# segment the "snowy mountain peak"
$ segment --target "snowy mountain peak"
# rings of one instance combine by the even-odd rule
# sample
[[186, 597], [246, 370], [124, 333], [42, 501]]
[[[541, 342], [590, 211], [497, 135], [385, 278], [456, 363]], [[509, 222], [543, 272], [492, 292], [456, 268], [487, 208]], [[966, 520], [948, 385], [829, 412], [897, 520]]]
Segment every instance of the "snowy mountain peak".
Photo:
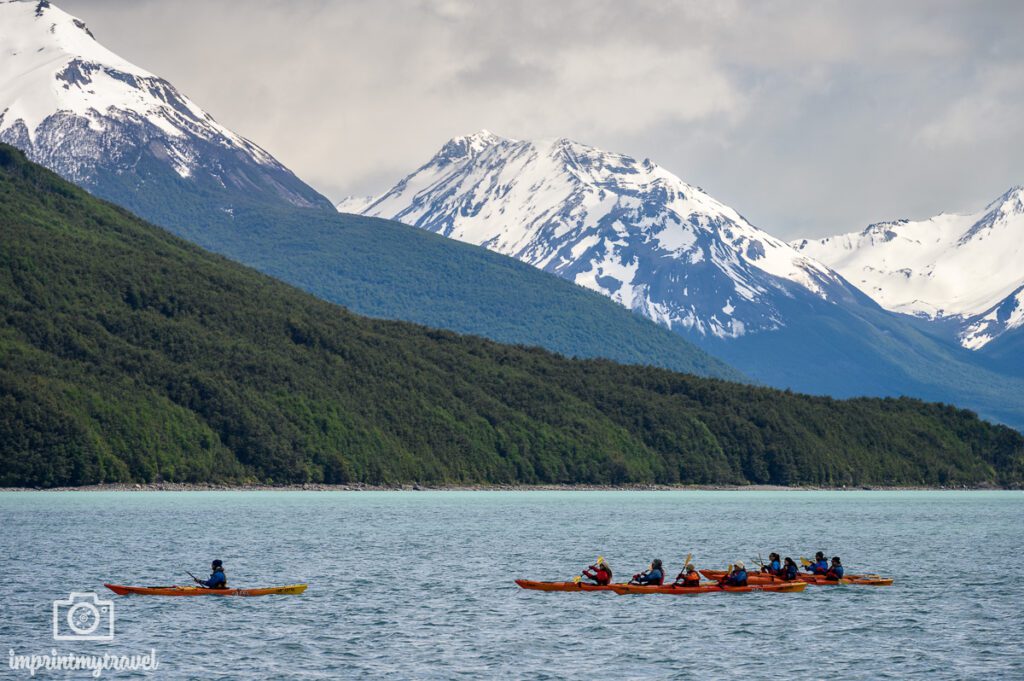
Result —
[[873, 224], [861, 232], [822, 239], [794, 242], [795, 247], [832, 267], [887, 309], [930, 319], [945, 320], [959, 327], [958, 338], [965, 347], [977, 350], [1002, 333], [1024, 323], [1016, 312], [1024, 277], [1020, 263], [1024, 261], [1024, 187], [1014, 186], [979, 212], [970, 214], [943, 214], [921, 221], [903, 220]]
[[[102, 166], [137, 167], [139, 154], [171, 169], [180, 178], [204, 177], [216, 186], [252, 190], [254, 186], [268, 187], [294, 205], [316, 205], [324, 201], [261, 148], [223, 126], [166, 81], [118, 56], [97, 42], [85, 23], [46, 1], [0, 1], [0, 140], [22, 148], [32, 160], [42, 163], [75, 182], [88, 185], [100, 175]], [[250, 170], [240, 172], [242, 164]]]
[[595, 290], [670, 327], [682, 327], [702, 335], [732, 337], [785, 325], [782, 301], [809, 295], [819, 300], [847, 294], [846, 285], [834, 272], [753, 226], [732, 209], [649, 160], [606, 151], [565, 138], [540, 141], [509, 139], [485, 131], [448, 141], [432, 159], [369, 204], [345, 200], [338, 209], [398, 220], [511, 256]]

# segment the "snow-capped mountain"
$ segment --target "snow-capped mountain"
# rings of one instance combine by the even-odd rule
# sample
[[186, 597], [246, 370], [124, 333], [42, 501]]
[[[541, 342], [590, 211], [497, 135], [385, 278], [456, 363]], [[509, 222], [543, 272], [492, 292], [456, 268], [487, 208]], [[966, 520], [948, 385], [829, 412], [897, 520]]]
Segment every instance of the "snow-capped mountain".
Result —
[[565, 139], [539, 142], [508, 139], [484, 131], [450, 140], [431, 160], [376, 199], [349, 198], [338, 205], [338, 210], [393, 219], [514, 257], [599, 292], [667, 326], [702, 336], [729, 338], [779, 328], [787, 323], [783, 302], [804, 296], [828, 302], [849, 295], [849, 286], [830, 269], [750, 224], [737, 212], [652, 162], [603, 151]]
[[1024, 187], [1016, 186], [975, 214], [944, 214], [922, 221], [902, 220], [871, 225], [862, 232], [821, 239], [792, 242], [794, 247], [832, 267], [887, 309], [924, 318], [953, 328], [960, 343], [968, 349], [977, 350], [1006, 332], [1024, 327]]
[[108, 198], [137, 191], [144, 183], [183, 181], [189, 186], [223, 195], [222, 210], [231, 211], [231, 193], [261, 193], [295, 206], [324, 206], [327, 200], [303, 183], [262, 148], [225, 128], [166, 81], [117, 56], [97, 42], [85, 23], [43, 0], [33, 1], [0, 1], [0, 140], [23, 149], [31, 159]]

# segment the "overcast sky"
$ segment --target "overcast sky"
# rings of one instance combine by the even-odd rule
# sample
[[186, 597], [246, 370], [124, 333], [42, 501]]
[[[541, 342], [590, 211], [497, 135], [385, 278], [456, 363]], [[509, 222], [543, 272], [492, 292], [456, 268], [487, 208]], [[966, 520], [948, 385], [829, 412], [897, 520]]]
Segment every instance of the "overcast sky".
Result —
[[735, 2], [539, 1], [398, 1], [356, 2], [237, 0], [55, 0], [60, 7], [84, 20], [102, 43], [129, 60], [171, 81], [222, 123], [266, 148], [305, 180], [331, 198], [380, 192], [429, 159], [448, 138], [485, 128], [515, 138], [563, 137], [654, 161], [740, 211], [755, 224], [781, 237], [816, 236], [854, 230], [878, 220], [977, 210], [1024, 177], [1024, 2]]

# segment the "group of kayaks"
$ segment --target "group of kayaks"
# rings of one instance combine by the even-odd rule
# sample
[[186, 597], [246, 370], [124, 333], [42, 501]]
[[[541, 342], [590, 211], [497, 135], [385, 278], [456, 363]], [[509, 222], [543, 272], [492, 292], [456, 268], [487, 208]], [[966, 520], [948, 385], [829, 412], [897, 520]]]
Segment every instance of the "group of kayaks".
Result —
[[[660, 594], [691, 595], [721, 592], [743, 593], [752, 592], [770, 592], [785, 593], [802, 592], [809, 586], [837, 586], [841, 585], [888, 586], [893, 585], [893, 578], [870, 574], [845, 575], [841, 574], [789, 573], [790, 578], [772, 572], [771, 566], [764, 566], [761, 572], [747, 573], [740, 562], [735, 566], [742, 570], [742, 581], [735, 583], [731, 576], [736, 574], [731, 565], [729, 570], [697, 569], [692, 566], [688, 555], [685, 570], [674, 583], [665, 584], [662, 577], [661, 561], [655, 561], [653, 567], [658, 570], [655, 584], [641, 578], [648, 574], [635, 575], [629, 582], [612, 583], [609, 579], [611, 575], [602, 558], [572, 581], [542, 581], [523, 579], [515, 580], [517, 585], [524, 589], [549, 592], [578, 591], [609, 591], [620, 595], [635, 594]], [[607, 569], [607, 573], [603, 575], [593, 573], [593, 569]], [[603, 581], [584, 581], [583, 577], [600, 580], [603, 576]], [[811, 565], [805, 560], [805, 565]]]

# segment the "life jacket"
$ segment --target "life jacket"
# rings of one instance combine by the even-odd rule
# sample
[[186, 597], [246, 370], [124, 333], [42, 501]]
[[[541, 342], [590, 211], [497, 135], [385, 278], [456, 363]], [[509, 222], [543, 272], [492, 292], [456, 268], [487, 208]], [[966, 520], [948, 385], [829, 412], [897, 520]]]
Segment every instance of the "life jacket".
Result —
[[700, 585], [701, 578], [699, 573], [695, 572], [685, 574], [683, 578], [683, 587], [696, 587]]
[[811, 566], [813, 574], [818, 575], [825, 575], [829, 571], [829, 567], [826, 561], [822, 560], [814, 563]]
[[825, 574], [825, 578], [829, 580], [833, 580], [837, 581], [842, 579], [844, 574], [844, 570], [843, 566], [840, 565], [829, 568]]
[[795, 564], [788, 566], [784, 567], [781, 573], [782, 578], [788, 581], [792, 581], [797, 579], [798, 570]]
[[592, 577], [598, 585], [608, 585], [611, 581], [611, 575], [608, 570], [599, 567]]

